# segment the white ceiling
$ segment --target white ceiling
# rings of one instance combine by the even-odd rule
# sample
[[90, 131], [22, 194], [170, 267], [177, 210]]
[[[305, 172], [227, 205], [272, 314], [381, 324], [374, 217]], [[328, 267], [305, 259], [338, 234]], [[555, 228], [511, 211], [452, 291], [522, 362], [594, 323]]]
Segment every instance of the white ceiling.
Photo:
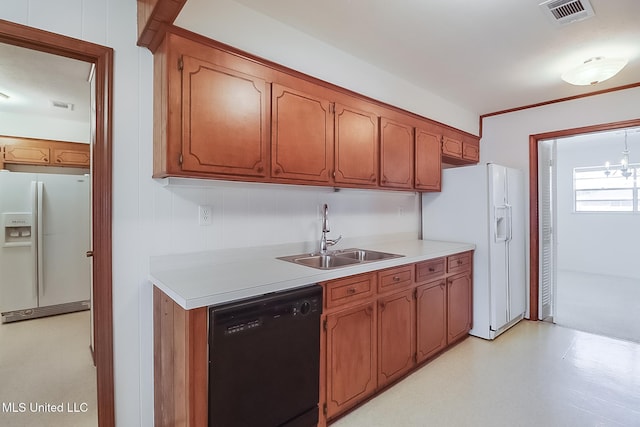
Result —
[[[596, 16], [564, 26], [558, 26], [545, 15], [539, 5], [544, 0], [322, 0], [235, 0], [236, 2], [259, 12], [389, 72], [479, 115], [510, 109], [640, 82], [640, 0], [590, 0]], [[628, 57], [630, 62], [621, 73], [610, 80], [593, 86], [572, 86], [559, 79], [562, 73], [595, 56]], [[185, 10], [200, 2], [187, 2]]]
[[[235, 0], [236, 2], [284, 23], [380, 68], [392, 73], [479, 115], [636, 83], [640, 82], [640, 0], [590, 0], [596, 16], [564, 26], [556, 26], [543, 13], [537, 4], [543, 0], [383, 0]], [[89, 63], [0, 43], [0, 91], [10, 96], [9, 100], [0, 99], [0, 112], [26, 113], [87, 122], [89, 115]], [[562, 72], [594, 56], [625, 56], [630, 62], [621, 73], [610, 80], [593, 86], [572, 86], [559, 79]], [[70, 111], [52, 107], [53, 100], [74, 103], [74, 110]], [[199, 3], [189, 0], [185, 9]]]
[[[86, 62], [11, 45], [0, 43], [0, 92], [8, 95], [9, 99], [0, 96], [0, 113], [11, 113], [36, 117], [41, 116], [52, 118], [88, 123], [90, 118], [90, 86], [88, 79], [92, 64]], [[73, 110], [54, 107], [52, 101], [73, 104]]]

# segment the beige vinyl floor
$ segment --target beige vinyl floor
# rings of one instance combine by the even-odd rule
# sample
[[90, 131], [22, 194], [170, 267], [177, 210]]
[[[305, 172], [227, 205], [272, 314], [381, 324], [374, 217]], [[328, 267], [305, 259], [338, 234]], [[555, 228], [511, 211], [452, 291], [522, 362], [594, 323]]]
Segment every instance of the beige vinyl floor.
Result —
[[524, 320], [493, 341], [469, 337], [388, 390], [334, 423], [334, 427], [547, 427], [599, 427], [640, 426], [640, 344], [587, 333], [544, 322], [534, 322]]
[[[473, 337], [467, 338], [379, 396], [335, 422], [334, 427], [425, 427], [529, 427], [640, 426], [640, 344], [587, 333], [544, 322], [522, 321], [492, 342]], [[88, 348], [89, 334], [89, 312], [82, 312], [0, 325], [0, 426], [71, 426], [93, 427], [97, 425], [95, 371]], [[63, 413], [47, 412], [36, 406], [32, 412], [31, 404], [63, 405]], [[25, 405], [25, 412], [10, 412], [11, 406], [19, 411], [21, 403]]]
[[558, 270], [557, 275], [556, 310], [554, 321], [559, 325], [607, 336], [629, 340], [640, 343], [640, 279], [587, 273], [565, 270]]
[[96, 376], [89, 347], [90, 339], [89, 332], [90, 324], [89, 311], [79, 312], [0, 325], [0, 427], [28, 427], [33, 426], [62, 427], [97, 427]]

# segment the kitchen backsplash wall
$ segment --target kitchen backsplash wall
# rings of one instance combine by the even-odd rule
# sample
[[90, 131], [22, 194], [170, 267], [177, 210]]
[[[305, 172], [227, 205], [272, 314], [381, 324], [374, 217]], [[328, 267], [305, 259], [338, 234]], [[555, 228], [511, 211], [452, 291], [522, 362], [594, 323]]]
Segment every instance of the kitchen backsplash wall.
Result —
[[[332, 188], [226, 182], [214, 181], [198, 184], [199, 180], [170, 180], [166, 186], [167, 180], [157, 180], [154, 190], [155, 229], [163, 231], [154, 235], [156, 254], [189, 252], [217, 249], [272, 245], [288, 243], [319, 241], [321, 230], [320, 207], [326, 202], [329, 206], [330, 239], [342, 235], [346, 239], [354, 237], [396, 234], [412, 235], [418, 238], [420, 225], [419, 198], [418, 193], [343, 189], [336, 191]], [[199, 206], [211, 207], [212, 216], [210, 225], [199, 225]]]

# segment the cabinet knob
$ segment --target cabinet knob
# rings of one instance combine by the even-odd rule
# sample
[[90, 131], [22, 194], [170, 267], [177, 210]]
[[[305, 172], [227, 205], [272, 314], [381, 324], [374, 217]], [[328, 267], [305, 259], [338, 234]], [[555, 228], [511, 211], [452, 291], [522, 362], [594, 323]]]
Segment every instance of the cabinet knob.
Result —
[[393, 280], [397, 282], [400, 281], [400, 277], [399, 276], [395, 276], [394, 275]]
[[435, 268], [433, 267], [429, 267], [428, 270], [430, 272], [435, 272]]
[[274, 171], [274, 172], [276, 175], [281, 173], [281, 169], [280, 168], [276, 168]]
[[56, 159], [56, 162], [61, 163], [61, 159]]
[[257, 172], [262, 173], [264, 171], [264, 167], [263, 166], [260, 166], [257, 168]]
[[386, 307], [386, 303], [384, 302], [380, 302], [380, 304], [379, 305], [381, 310], [384, 310]]
[[347, 289], [347, 293], [351, 295], [356, 293], [356, 289], [352, 287], [353, 288], [349, 288]]
[[461, 265], [462, 264], [462, 260], [458, 259], [457, 262], [458, 265]]

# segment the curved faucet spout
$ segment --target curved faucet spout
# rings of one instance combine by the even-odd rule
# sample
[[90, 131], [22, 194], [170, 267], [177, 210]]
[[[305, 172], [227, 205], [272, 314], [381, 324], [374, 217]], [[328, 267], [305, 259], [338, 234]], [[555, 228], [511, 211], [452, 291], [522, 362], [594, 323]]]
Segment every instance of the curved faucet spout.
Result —
[[327, 254], [327, 246], [332, 246], [336, 244], [340, 241], [342, 237], [341, 235], [336, 239], [327, 239], [326, 235], [330, 230], [328, 219], [328, 205], [324, 203], [322, 214], [322, 232], [320, 242], [320, 254]]

